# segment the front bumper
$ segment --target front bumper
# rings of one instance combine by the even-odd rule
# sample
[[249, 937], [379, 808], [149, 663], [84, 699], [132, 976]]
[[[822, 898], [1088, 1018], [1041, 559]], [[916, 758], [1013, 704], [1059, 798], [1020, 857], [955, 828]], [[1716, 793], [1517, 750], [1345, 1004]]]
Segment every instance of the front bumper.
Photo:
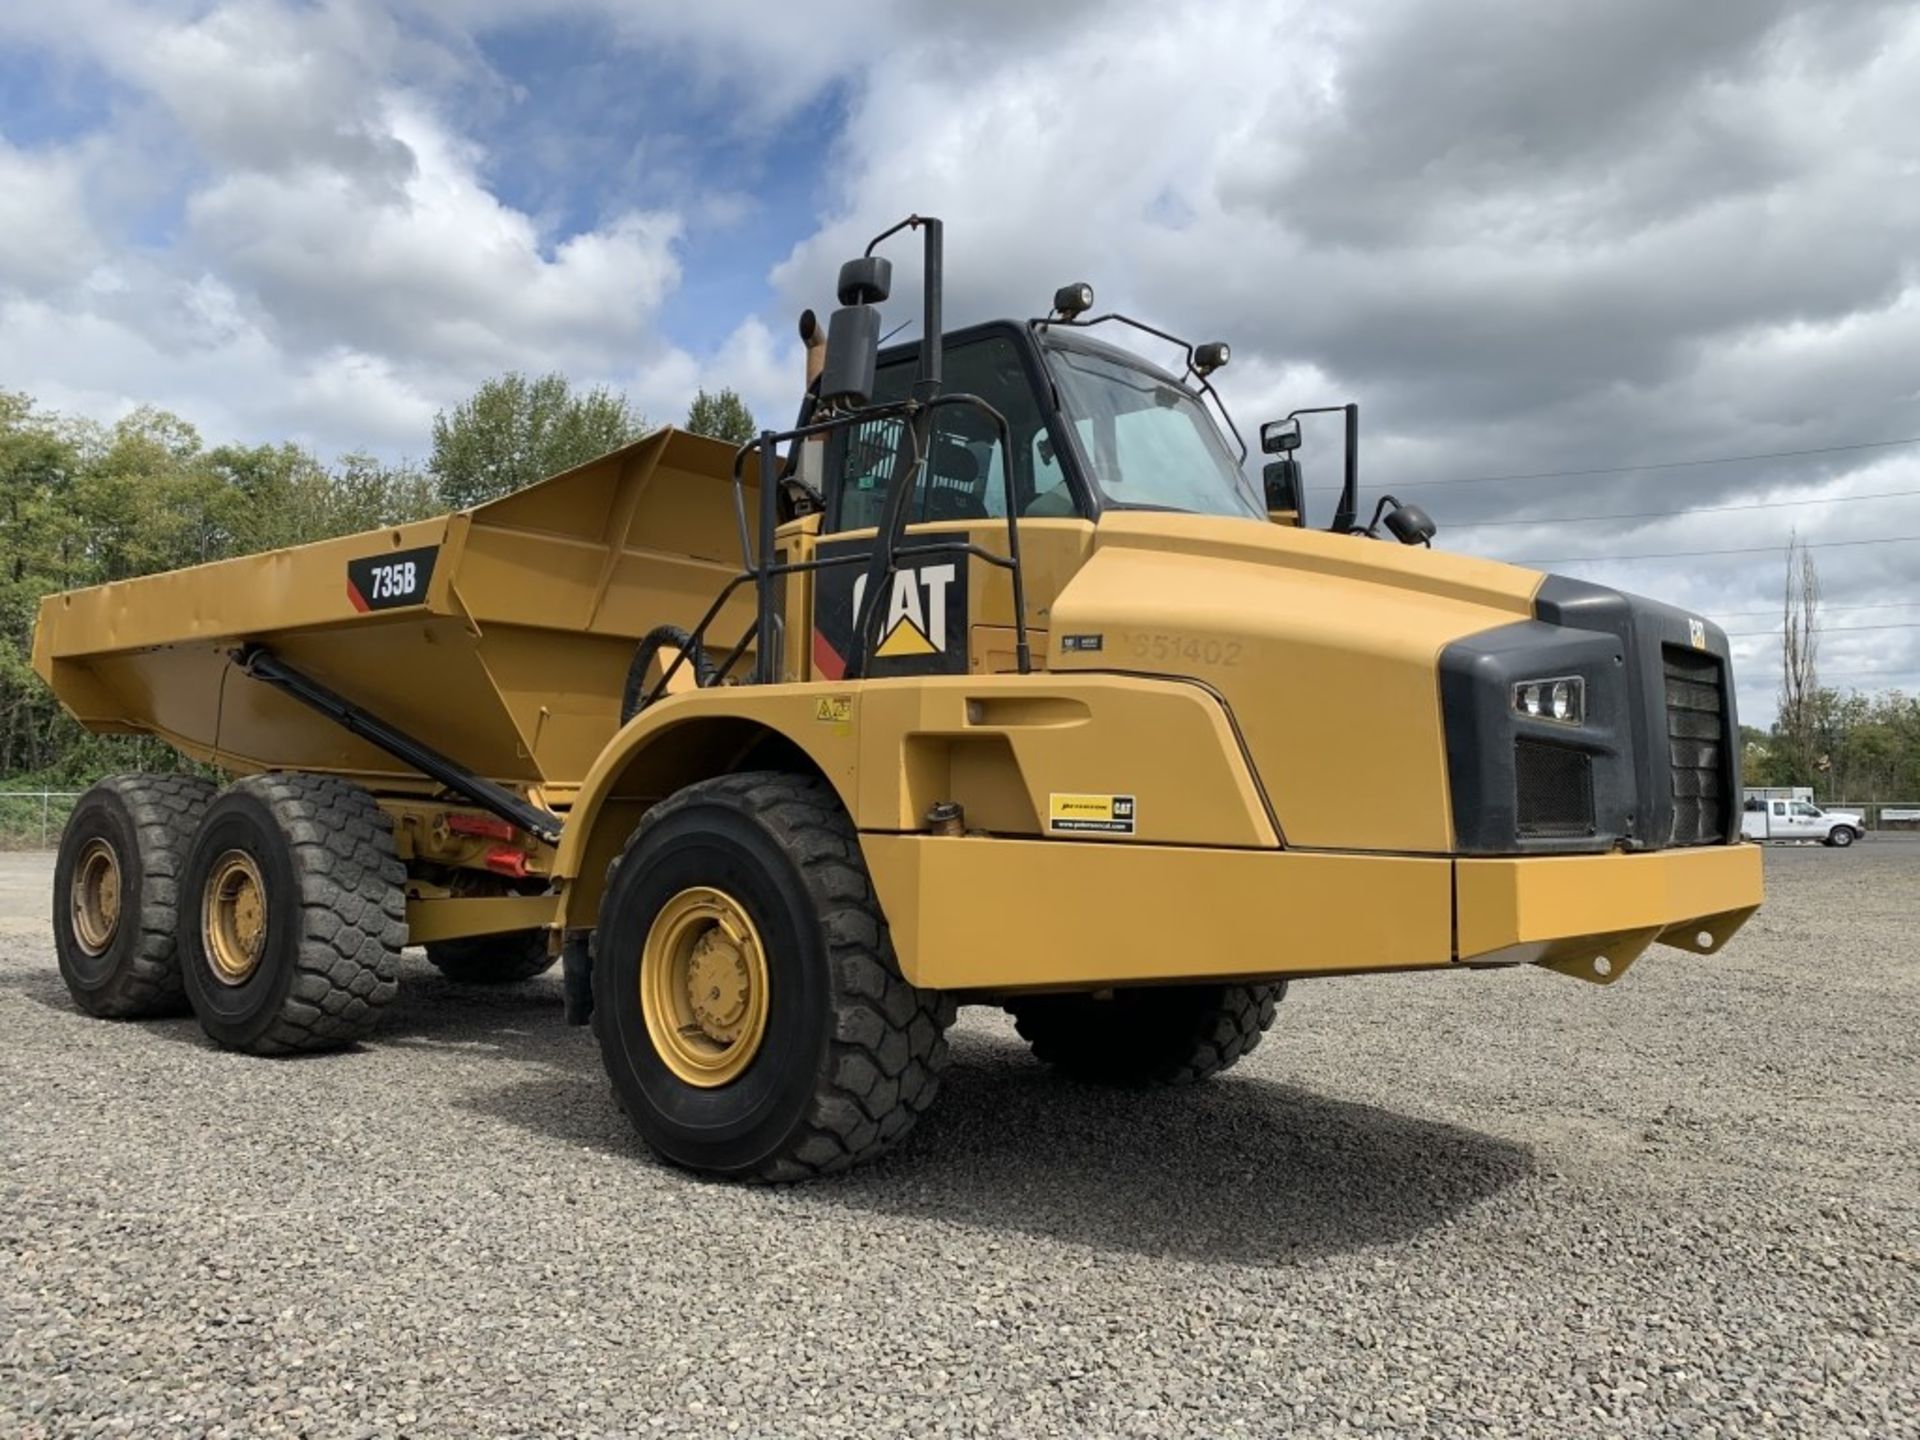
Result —
[[1457, 957], [1474, 964], [1538, 963], [1584, 979], [1609, 984], [1654, 941], [1702, 954], [1718, 952], [1759, 906], [1763, 897], [1761, 848], [1745, 843], [1647, 853], [1511, 859], [1464, 859], [1456, 862]]
[[1254, 979], [1535, 963], [1605, 984], [1656, 941], [1701, 953], [1717, 952], [1762, 901], [1761, 852], [1751, 844], [1629, 854], [1475, 859], [867, 833], [861, 841], [905, 976], [915, 984], [956, 991], [1082, 988], [1153, 982]]

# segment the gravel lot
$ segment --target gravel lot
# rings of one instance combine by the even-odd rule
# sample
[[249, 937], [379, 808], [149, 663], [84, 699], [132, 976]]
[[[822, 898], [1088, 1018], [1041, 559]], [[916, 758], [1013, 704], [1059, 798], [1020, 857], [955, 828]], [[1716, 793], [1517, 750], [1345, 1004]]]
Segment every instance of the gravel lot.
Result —
[[1770, 904], [1722, 958], [1655, 952], [1609, 992], [1533, 970], [1300, 984], [1263, 1049], [1220, 1083], [1175, 1095], [1113, 1095], [1060, 1082], [1032, 1063], [1000, 1016], [964, 1011], [946, 1095], [903, 1152], [848, 1179], [771, 1192], [701, 1183], [652, 1163], [612, 1107], [588, 1033], [563, 1027], [557, 978], [495, 993], [455, 991], [421, 961], [376, 1042], [343, 1055], [270, 1062], [215, 1051], [188, 1020], [120, 1025], [81, 1018], [57, 980], [45, 918], [50, 859], [0, 855], [0, 1433], [15, 1434], [1478, 1435], [1920, 1435], [1920, 1058], [1920, 845], [1885, 840], [1854, 849], [1770, 852]]

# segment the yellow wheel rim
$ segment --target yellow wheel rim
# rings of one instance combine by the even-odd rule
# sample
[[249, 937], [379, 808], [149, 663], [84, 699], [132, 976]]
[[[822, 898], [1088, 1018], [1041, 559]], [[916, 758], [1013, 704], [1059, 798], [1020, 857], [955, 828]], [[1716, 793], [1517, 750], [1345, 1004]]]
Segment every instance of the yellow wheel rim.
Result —
[[229, 850], [214, 863], [203, 893], [201, 913], [204, 947], [216, 979], [233, 987], [244, 983], [255, 972], [264, 951], [267, 932], [266, 889], [258, 867], [251, 855], [239, 850]]
[[652, 1047], [677, 1078], [691, 1085], [710, 1088], [727, 1084], [744, 1072], [759, 1050], [766, 1028], [769, 988], [765, 952], [757, 931], [742, 905], [720, 890], [702, 886], [684, 890], [667, 901], [655, 918], [643, 946], [639, 978], [641, 1007]]
[[96, 838], [87, 842], [76, 861], [70, 884], [70, 912], [74, 937], [83, 951], [94, 956], [102, 954], [112, 942], [117, 931], [121, 907], [121, 876], [116, 852], [105, 839]]

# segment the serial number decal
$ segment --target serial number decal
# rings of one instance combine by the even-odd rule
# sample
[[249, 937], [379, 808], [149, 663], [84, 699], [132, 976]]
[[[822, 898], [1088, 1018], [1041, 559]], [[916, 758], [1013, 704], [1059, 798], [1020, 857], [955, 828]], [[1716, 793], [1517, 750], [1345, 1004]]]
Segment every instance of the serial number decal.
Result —
[[349, 560], [347, 568], [347, 591], [350, 602], [361, 612], [424, 603], [438, 551], [436, 546]]
[[1049, 798], [1049, 830], [1056, 833], [1135, 834], [1136, 806], [1134, 795], [1063, 793], [1050, 793]]
[[1135, 632], [1128, 637], [1128, 647], [1134, 659], [1158, 662], [1182, 661], [1226, 667], [1240, 664], [1244, 647], [1241, 641], [1158, 632]]

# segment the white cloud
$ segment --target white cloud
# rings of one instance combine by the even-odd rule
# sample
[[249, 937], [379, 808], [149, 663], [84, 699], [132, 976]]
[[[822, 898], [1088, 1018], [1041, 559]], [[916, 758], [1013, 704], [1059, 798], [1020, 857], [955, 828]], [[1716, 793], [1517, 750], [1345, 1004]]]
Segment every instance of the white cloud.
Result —
[[[0, 361], [47, 404], [107, 413], [150, 399], [182, 410], [211, 434], [419, 451], [431, 412], [506, 365], [623, 386], [655, 418], [675, 418], [696, 386], [738, 388], [761, 417], [784, 421], [798, 393], [794, 312], [830, 306], [834, 269], [881, 227], [915, 208], [947, 219], [949, 321], [1035, 313], [1063, 281], [1090, 279], [1107, 305], [1236, 349], [1222, 384], [1244, 428], [1295, 405], [1361, 400], [1364, 476], [1432, 509], [1446, 543], [1503, 554], [1611, 554], [1771, 543], [1793, 522], [1815, 538], [1920, 531], [1903, 502], [1863, 501], [1605, 525], [1557, 524], [1549, 517], [1920, 487], [1920, 454], [1903, 452], [1501, 485], [1417, 488], [1422, 480], [1793, 449], [1920, 433], [1920, 190], [1920, 14], [1893, 4], [1775, 0], [1600, 0], [1544, 8], [1511, 0], [1368, 0], [1331, 10], [1301, 0], [968, 5], [547, 0], [74, 0], [59, 12], [9, 6], [0, 32], [101, 65], [126, 92], [103, 135], [55, 150], [0, 144]], [[569, 237], [506, 200], [450, 97], [507, 92], [478, 43], [503, 25], [598, 24], [604, 47], [669, 65], [725, 103], [722, 123], [764, 135], [825, 93], [845, 103], [811, 215], [765, 216], [746, 178], [713, 172], [677, 212], [633, 207], [608, 182], [597, 224]], [[720, 345], [697, 356], [660, 333], [697, 234], [733, 215], [805, 231], [773, 275], [779, 311], [715, 316]], [[1594, 567], [1580, 571], [1714, 611], [1763, 609], [1779, 585], [1769, 556]], [[1914, 546], [1817, 551], [1836, 604], [1910, 595]], [[1892, 631], [1836, 644], [1851, 666], [1920, 666], [1919, 632]], [[916, 313], [916, 266], [903, 246], [891, 321]], [[1447, 531], [1448, 517], [1539, 517], [1540, 527]], [[1748, 711], [1770, 709], [1765, 666], [1746, 675]], [[1309, 470], [1334, 468], [1317, 436]]]
[[[690, 367], [657, 332], [658, 307], [678, 282], [680, 222], [672, 213], [628, 209], [583, 232], [558, 238], [496, 196], [484, 179], [485, 154], [441, 120], [430, 95], [407, 86], [400, 59], [411, 43], [368, 6], [340, 3], [311, 8], [248, 0], [187, 17], [135, 7], [114, 12], [93, 57], [136, 95], [127, 117], [77, 155], [0, 146], [0, 221], [0, 299], [0, 346], [10, 359], [8, 380], [43, 399], [107, 419], [145, 401], [177, 407], [210, 434], [252, 439], [293, 434], [327, 450], [364, 446], [419, 453], [433, 413], [501, 369], [560, 370], [586, 384]], [[129, 241], [139, 216], [125, 213], [112, 244], [93, 231], [84, 202], [127, 182], [114, 172], [159, 130], [188, 151], [171, 244], [156, 250]]]
[[0, 141], [0, 289], [56, 286], [81, 280], [100, 257], [104, 249], [88, 215], [84, 185], [84, 163], [80, 156], [60, 151], [28, 153]]

